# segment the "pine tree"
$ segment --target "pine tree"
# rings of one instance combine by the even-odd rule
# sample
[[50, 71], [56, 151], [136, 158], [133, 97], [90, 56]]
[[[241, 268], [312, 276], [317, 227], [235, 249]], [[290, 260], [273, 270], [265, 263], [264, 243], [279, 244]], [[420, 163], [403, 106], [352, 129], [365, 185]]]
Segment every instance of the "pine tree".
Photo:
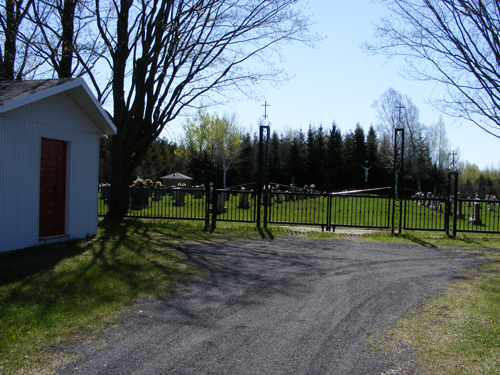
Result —
[[327, 174], [327, 189], [331, 191], [337, 191], [342, 188], [343, 172], [343, 159], [344, 151], [343, 138], [340, 130], [337, 126], [335, 122], [333, 122], [332, 127], [327, 138], [326, 158]]

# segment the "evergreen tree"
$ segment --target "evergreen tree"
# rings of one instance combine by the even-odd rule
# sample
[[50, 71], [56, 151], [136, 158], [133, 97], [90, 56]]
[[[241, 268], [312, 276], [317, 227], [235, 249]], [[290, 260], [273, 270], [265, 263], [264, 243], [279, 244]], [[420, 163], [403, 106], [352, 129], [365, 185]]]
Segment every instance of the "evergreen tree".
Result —
[[304, 135], [302, 131], [299, 131], [299, 133], [296, 133], [292, 139], [288, 152], [287, 161], [287, 168], [288, 176], [291, 180], [287, 183], [290, 183], [294, 182], [295, 186], [302, 187], [306, 183], [305, 168], [305, 160], [304, 139]]
[[282, 163], [280, 155], [280, 138], [275, 130], [272, 134], [270, 141], [270, 156], [269, 173], [269, 177], [270, 181], [275, 182], [282, 181], [283, 178]]
[[355, 176], [358, 169], [361, 169], [358, 163], [360, 161], [356, 161], [354, 157], [355, 151], [355, 137], [353, 132], [349, 131], [344, 138], [344, 150], [343, 157], [344, 163], [343, 167], [342, 190], [346, 189], [351, 190], [356, 187], [355, 180]]
[[367, 160], [367, 156], [365, 138], [364, 130], [359, 123], [357, 123], [355, 129], [353, 136], [354, 145], [352, 158], [353, 168], [353, 178], [352, 182], [357, 190], [366, 186], [364, 182], [364, 171], [363, 167], [365, 166]]
[[366, 185], [370, 188], [377, 187], [390, 186], [390, 184], [385, 186], [387, 183], [382, 175], [385, 171], [380, 164], [378, 157], [378, 142], [376, 133], [374, 128], [371, 125], [367, 135], [366, 141], [367, 157], [368, 164], [369, 165], [365, 166], [370, 168], [368, 174], [368, 182]]
[[240, 153], [239, 158], [241, 160], [236, 170], [237, 174], [237, 179], [233, 185], [238, 184], [243, 184], [252, 183], [257, 181], [256, 159], [258, 151], [258, 148], [256, 149], [255, 139], [253, 140], [250, 134], [251, 133], [247, 133], [242, 136], [242, 144]]
[[321, 190], [325, 190], [327, 184], [327, 180], [326, 169], [327, 171], [326, 162], [326, 152], [325, 135], [321, 123], [316, 133], [315, 145], [316, 153], [316, 167], [317, 173], [315, 179], [310, 182], [315, 184], [317, 189]]
[[327, 140], [326, 158], [327, 174], [327, 190], [332, 191], [339, 191], [342, 187], [343, 174], [344, 164], [343, 159], [344, 151], [343, 138], [340, 130], [337, 126], [335, 122], [333, 122]]
[[307, 152], [306, 157], [306, 184], [308, 185], [317, 181], [316, 179], [319, 173], [317, 169], [318, 163], [317, 159], [316, 140], [316, 132], [315, 127], [314, 129], [310, 123], [307, 134], [306, 151]]

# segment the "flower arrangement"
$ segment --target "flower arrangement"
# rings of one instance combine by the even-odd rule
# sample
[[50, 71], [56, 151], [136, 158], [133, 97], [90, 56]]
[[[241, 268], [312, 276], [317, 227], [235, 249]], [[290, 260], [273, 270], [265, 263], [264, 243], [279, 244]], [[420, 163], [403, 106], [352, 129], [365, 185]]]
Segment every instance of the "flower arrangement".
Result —
[[177, 185], [177, 186], [182, 188], [186, 188], [186, 184], [184, 183], [180, 183], [180, 181]]
[[136, 177], [138, 178], [134, 181], [133, 180], [132, 186], [135, 187], [140, 188], [151, 187], [153, 186], [153, 182], [149, 179], [141, 179], [140, 177]]
[[138, 177], [137, 179], [133, 181], [132, 185], [134, 186], [132, 187], [143, 188], [145, 185], [145, 181], [142, 179]]
[[311, 184], [310, 187], [310, 189], [315, 189], [315, 185], [313, 184]]
[[306, 189], [308, 189], [308, 185], [304, 185], [304, 189], [308, 190]]
[[155, 186], [156, 188], [160, 188], [162, 185], [163, 184], [159, 181], [156, 181]]

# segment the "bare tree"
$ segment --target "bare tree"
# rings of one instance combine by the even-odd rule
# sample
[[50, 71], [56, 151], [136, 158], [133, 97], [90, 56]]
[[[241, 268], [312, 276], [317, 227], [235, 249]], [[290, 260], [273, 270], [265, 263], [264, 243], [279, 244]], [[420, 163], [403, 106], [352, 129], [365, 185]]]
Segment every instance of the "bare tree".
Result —
[[368, 51], [389, 56], [403, 56], [405, 60], [404, 74], [409, 78], [421, 80], [431, 80], [444, 84], [446, 91], [445, 97], [435, 99], [435, 105], [445, 113], [471, 121], [493, 136], [500, 137], [500, 40], [498, 36], [500, 32], [500, 6], [497, 0], [391, 0], [384, 2], [391, 11], [391, 16], [382, 19], [375, 27], [375, 37], [379, 40], [374, 43], [366, 43], [365, 47]]
[[[248, 93], [261, 81], [278, 81], [283, 78], [282, 71], [277, 68], [272, 57], [279, 52], [278, 48], [281, 43], [296, 41], [310, 43], [315, 41], [308, 31], [309, 22], [305, 18], [299, 0], [172, 0], [132, 2], [127, 0], [96, 1], [97, 28], [109, 52], [108, 67], [113, 73], [108, 85], [103, 86], [102, 95], [111, 94], [114, 124], [117, 128], [117, 135], [113, 138], [112, 153], [112, 185], [119, 187], [129, 186], [131, 172], [141, 161], [150, 143], [158, 137], [166, 125], [187, 108], [217, 103], [225, 100], [231, 89]], [[115, 207], [114, 214], [123, 212], [124, 207]]]
[[[67, 78], [88, 75], [92, 78], [98, 75], [94, 67], [105, 52], [105, 46], [101, 39], [97, 37], [95, 18], [95, 4], [93, 0], [39, 0], [34, 2], [32, 9], [27, 16], [36, 33], [32, 38], [25, 37], [24, 41], [38, 58], [44, 62], [44, 69], [38, 72], [38, 77], [50, 77]], [[98, 94], [98, 98], [101, 99], [100, 90], [96, 90]]]
[[21, 80], [26, 73], [25, 67], [29, 62], [29, 53], [26, 48], [18, 45], [20, 31], [22, 27], [22, 23], [26, 16], [34, 0], [4, 0], [0, 5], [0, 26], [2, 33], [0, 33], [0, 41], [3, 46], [0, 46], [0, 79], [15, 80], [13, 79]]
[[[109, 110], [118, 134], [113, 137], [111, 151], [111, 184], [116, 187], [127, 187], [131, 181], [131, 174], [147, 153], [148, 147], [160, 134], [167, 124], [187, 109], [230, 101], [233, 91], [252, 95], [262, 82], [279, 82], [287, 78], [285, 73], [278, 68], [277, 59], [281, 58], [280, 46], [289, 42], [312, 44], [320, 39], [309, 31], [310, 21], [306, 18], [301, 0], [45, 0], [38, 0], [29, 13], [30, 27], [25, 30], [37, 30], [34, 34], [15, 34], [14, 40], [22, 40], [29, 51], [43, 60], [44, 68], [38, 71], [41, 76], [69, 77], [84, 75], [91, 81], [98, 98]], [[127, 208], [111, 202], [110, 212], [117, 214], [124, 213]], [[17, 0], [5, 0], [9, 7]]]
[[450, 148], [445, 125], [443, 118], [440, 115], [438, 122], [432, 126], [428, 127], [427, 132], [430, 143], [433, 162], [438, 169], [447, 169], [450, 165]]
[[419, 122], [419, 110], [413, 103], [410, 97], [405, 96], [390, 87], [376, 102], [372, 103], [378, 114], [378, 119], [377, 132], [380, 138], [379, 158], [384, 167], [392, 171], [394, 167], [394, 144], [395, 130], [396, 126], [402, 126], [405, 130], [405, 152], [411, 161], [411, 166], [417, 182], [417, 189], [421, 190], [421, 166], [422, 155], [425, 151], [425, 145], [427, 141], [424, 136], [425, 132], [425, 126]]

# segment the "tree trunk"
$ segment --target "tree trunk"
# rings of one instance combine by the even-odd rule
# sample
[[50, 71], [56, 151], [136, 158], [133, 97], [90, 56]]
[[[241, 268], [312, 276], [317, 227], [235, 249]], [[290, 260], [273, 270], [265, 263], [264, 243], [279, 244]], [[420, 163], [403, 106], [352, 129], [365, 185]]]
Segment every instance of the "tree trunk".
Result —
[[0, 79], [13, 80], [14, 78], [14, 68], [16, 53], [16, 43], [19, 25], [16, 10], [16, 4], [15, 0], [6, 0], [5, 4], [6, 20], [6, 29], [3, 56], [0, 55], [3, 59], [0, 69]]
[[133, 169], [130, 161], [130, 157], [121, 151], [121, 147], [118, 136], [114, 136], [112, 144], [111, 161], [111, 180], [110, 180], [112, 191], [109, 201], [109, 215], [122, 217], [125, 216], [130, 205], [129, 188], [132, 178], [131, 174]]
[[64, 6], [61, 17], [62, 29], [62, 53], [58, 72], [59, 78], [67, 78], [72, 77], [72, 63], [74, 47], [73, 45], [74, 33], [74, 14], [77, 1], [73, 0], [64, 0]]

